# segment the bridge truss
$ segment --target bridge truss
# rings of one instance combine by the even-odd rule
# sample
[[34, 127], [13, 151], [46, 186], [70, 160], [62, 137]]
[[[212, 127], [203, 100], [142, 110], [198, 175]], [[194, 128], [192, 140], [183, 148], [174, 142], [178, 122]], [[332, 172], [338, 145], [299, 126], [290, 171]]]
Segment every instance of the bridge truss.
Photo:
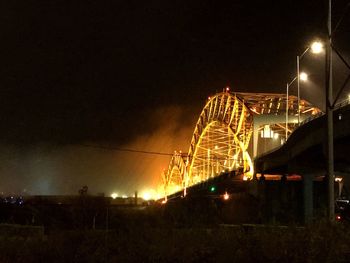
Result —
[[165, 196], [207, 180], [218, 175], [223, 172], [228, 172], [234, 170], [241, 170], [244, 174], [244, 178], [249, 179], [253, 177], [253, 166], [251, 158], [247, 150], [253, 129], [253, 117], [251, 112], [242, 99], [229, 92], [221, 92], [209, 98], [199, 117], [192, 137], [191, 144], [187, 155], [184, 155], [180, 152], [175, 152], [171, 160], [168, 168], [164, 173], [164, 186]]
[[[186, 194], [186, 188], [205, 181], [219, 175], [223, 172], [229, 172], [235, 170], [244, 175], [242, 178], [247, 180], [253, 178], [253, 166], [251, 157], [247, 150], [254, 132], [255, 140], [252, 145], [256, 152], [258, 139], [257, 134], [263, 131], [266, 126], [277, 135], [277, 138], [281, 138], [281, 143], [287, 140], [286, 136], [299, 126], [295, 122], [299, 106], [302, 120], [318, 115], [321, 111], [305, 100], [301, 100], [298, 107], [296, 96], [289, 96], [288, 101], [285, 94], [255, 93], [231, 93], [227, 90], [224, 91], [209, 97], [199, 117], [195, 127], [188, 153], [186, 155], [179, 152], [175, 152], [169, 164], [168, 168], [163, 174], [163, 185], [165, 196], [183, 190]], [[274, 117], [274, 121], [267, 124], [268, 115]], [[256, 116], [264, 116], [263, 121], [257, 119]], [[289, 117], [288, 123], [285, 118], [287, 112]]]

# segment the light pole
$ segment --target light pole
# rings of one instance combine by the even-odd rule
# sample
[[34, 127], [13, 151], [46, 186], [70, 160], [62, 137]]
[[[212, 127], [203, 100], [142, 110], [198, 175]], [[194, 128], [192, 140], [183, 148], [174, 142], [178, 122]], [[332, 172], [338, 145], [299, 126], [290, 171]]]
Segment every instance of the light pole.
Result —
[[297, 61], [297, 85], [298, 109], [298, 127], [300, 124], [300, 80], [302, 79], [302, 75], [300, 73], [300, 61], [309, 50], [314, 54], [318, 54], [322, 52], [323, 50], [323, 44], [319, 41], [314, 41], [311, 45], [307, 47], [301, 55], [297, 55], [296, 59]]
[[[301, 72], [298, 76], [295, 76], [288, 84], [287, 82], [286, 89], [286, 115], [285, 132], [285, 137], [287, 142], [288, 135], [288, 131], [289, 115], [288, 117], [289, 111], [289, 88], [293, 83], [295, 80], [299, 79], [302, 81], [307, 81], [308, 77], [308, 76], [305, 72]], [[299, 95], [298, 98], [298, 108], [300, 108], [299, 105]], [[298, 114], [299, 116], [299, 112], [298, 110]]]
[[333, 130], [333, 86], [332, 57], [332, 30], [331, 17], [332, 1], [330, 0], [328, 2], [328, 20], [327, 18], [328, 39], [326, 47], [326, 106], [327, 128], [327, 140], [326, 144], [327, 160], [327, 174], [328, 196], [328, 214], [330, 222], [334, 221], [335, 206], [334, 201], [334, 153]]

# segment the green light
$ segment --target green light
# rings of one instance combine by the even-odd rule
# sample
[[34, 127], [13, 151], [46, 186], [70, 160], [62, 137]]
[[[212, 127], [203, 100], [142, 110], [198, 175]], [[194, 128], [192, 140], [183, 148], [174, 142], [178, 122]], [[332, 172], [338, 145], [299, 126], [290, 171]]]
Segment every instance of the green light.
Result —
[[211, 192], [213, 192], [217, 189], [216, 188], [215, 186], [211, 186], [210, 189]]

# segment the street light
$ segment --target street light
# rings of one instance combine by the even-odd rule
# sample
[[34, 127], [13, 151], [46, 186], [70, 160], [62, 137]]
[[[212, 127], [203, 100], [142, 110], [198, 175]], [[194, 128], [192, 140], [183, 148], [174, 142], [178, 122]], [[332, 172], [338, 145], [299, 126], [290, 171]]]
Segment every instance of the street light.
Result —
[[318, 54], [322, 52], [323, 50], [323, 43], [319, 41], [314, 41], [311, 45], [306, 48], [302, 54], [297, 56], [297, 83], [298, 89], [297, 87], [298, 105], [298, 126], [300, 123], [300, 81], [302, 77], [300, 73], [300, 61], [306, 53], [307, 53], [310, 49], [313, 54]]
[[[305, 72], [301, 72], [299, 76], [294, 77], [291, 82], [287, 83], [286, 88], [286, 116], [285, 133], [286, 139], [287, 141], [288, 133], [288, 120], [289, 102], [289, 88], [293, 83], [295, 80], [300, 78], [301, 81], [306, 81], [308, 80], [308, 76]], [[299, 114], [299, 97], [298, 98], [298, 116]], [[297, 94], [299, 95], [299, 93]]]
[[323, 50], [323, 43], [319, 41], [316, 41], [312, 43], [311, 48], [312, 53], [317, 54], [321, 53]]
[[308, 80], [308, 76], [305, 72], [301, 72], [300, 75], [300, 80], [303, 81], [307, 81]]

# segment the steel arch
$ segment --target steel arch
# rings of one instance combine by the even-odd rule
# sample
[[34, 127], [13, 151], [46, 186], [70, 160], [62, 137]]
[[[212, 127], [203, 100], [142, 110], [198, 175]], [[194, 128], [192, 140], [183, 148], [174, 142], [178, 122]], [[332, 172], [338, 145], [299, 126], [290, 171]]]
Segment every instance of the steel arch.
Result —
[[164, 190], [165, 196], [174, 192], [176, 192], [184, 188], [185, 186], [186, 166], [184, 158], [181, 152], [175, 152], [173, 156], [172, 157], [167, 170], [164, 175]]
[[[252, 178], [253, 172], [253, 168], [252, 161], [247, 151], [253, 128], [253, 116], [249, 109], [240, 98], [229, 92], [221, 92], [209, 98], [199, 117], [195, 127], [187, 157], [185, 162], [181, 154], [175, 153], [169, 165], [168, 171], [166, 173], [166, 181], [165, 188], [168, 194], [175, 191], [169, 187], [176, 182], [175, 178], [181, 179], [177, 184], [177, 189], [184, 189], [218, 175], [223, 171], [230, 171], [239, 169], [243, 169], [246, 179]], [[181, 176], [175, 175], [175, 171], [180, 172]]]

